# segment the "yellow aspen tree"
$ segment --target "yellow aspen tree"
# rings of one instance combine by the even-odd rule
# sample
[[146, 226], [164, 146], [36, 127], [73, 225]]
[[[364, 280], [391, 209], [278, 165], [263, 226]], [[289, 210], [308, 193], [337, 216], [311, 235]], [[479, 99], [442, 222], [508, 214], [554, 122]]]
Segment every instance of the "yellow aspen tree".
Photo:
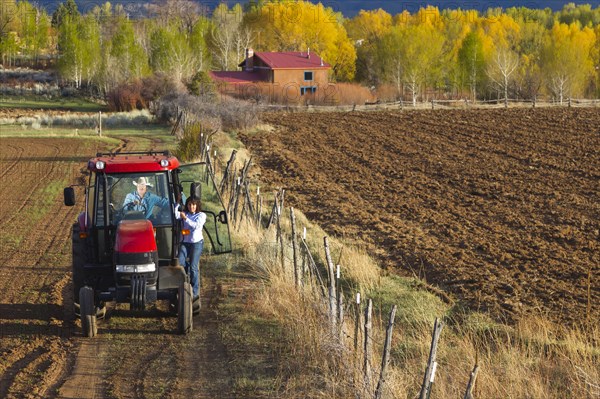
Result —
[[350, 80], [354, 78], [355, 72], [356, 51], [348, 36], [343, 24], [343, 17], [338, 13], [320, 3], [314, 4], [307, 1], [282, 1], [265, 3], [245, 13], [244, 22], [247, 27], [257, 32], [255, 49], [259, 51], [305, 51], [309, 49], [317, 53], [326, 61], [332, 65], [334, 78], [338, 80]]
[[582, 95], [586, 84], [595, 72], [591, 51], [595, 44], [596, 35], [593, 29], [587, 27], [580, 30], [578, 23], [574, 23], [569, 25], [556, 23], [546, 35], [542, 58], [542, 63], [547, 87], [553, 97], [561, 104], [567, 98]]
[[381, 37], [392, 29], [392, 15], [381, 9], [368, 11], [362, 10], [354, 17], [345, 21], [344, 25], [350, 38], [355, 41], [362, 40], [366, 40], [371, 41]]
[[357, 56], [356, 63], [356, 78], [369, 84], [374, 85], [380, 80], [377, 71], [377, 66], [375, 62], [375, 58], [376, 44], [385, 34], [389, 33], [392, 27], [392, 16], [382, 9], [370, 11], [361, 10], [358, 15], [353, 18], [344, 21], [344, 25], [350, 38], [354, 44]]

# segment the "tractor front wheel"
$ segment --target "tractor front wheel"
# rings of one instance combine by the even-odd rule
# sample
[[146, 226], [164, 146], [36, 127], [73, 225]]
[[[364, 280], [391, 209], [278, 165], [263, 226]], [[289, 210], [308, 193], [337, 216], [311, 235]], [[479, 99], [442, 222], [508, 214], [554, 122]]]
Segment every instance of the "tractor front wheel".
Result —
[[85, 337], [91, 338], [97, 335], [97, 321], [95, 308], [94, 303], [94, 293], [93, 289], [87, 286], [80, 288], [79, 295], [80, 312], [81, 318], [82, 332]]
[[192, 330], [192, 322], [193, 318], [192, 311], [192, 288], [190, 283], [184, 281], [180, 284], [178, 292], [178, 332], [181, 334], [189, 334]]

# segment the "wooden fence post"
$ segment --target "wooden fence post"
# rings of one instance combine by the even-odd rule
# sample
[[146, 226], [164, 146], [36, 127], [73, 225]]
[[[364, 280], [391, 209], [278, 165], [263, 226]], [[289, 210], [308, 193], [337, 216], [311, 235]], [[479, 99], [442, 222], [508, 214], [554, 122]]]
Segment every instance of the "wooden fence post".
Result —
[[344, 324], [344, 299], [343, 294], [341, 291], [338, 296], [337, 309], [338, 324], [339, 330], [339, 336], [340, 342], [343, 338], [343, 334], [344, 334], [343, 328]]
[[381, 399], [383, 392], [387, 370], [390, 354], [393, 329], [396, 311], [398, 306], [394, 305], [391, 310], [387, 329], [381, 368], [379, 381], [375, 393], [375, 399]]
[[360, 307], [361, 302], [361, 298], [360, 293], [356, 293], [355, 314], [355, 318], [354, 339], [354, 350], [356, 353], [358, 349], [359, 335], [360, 330], [359, 327], [361, 324], [361, 305]]
[[[234, 207], [236, 195], [236, 187], [238, 187], [234, 184], [230, 184], [229, 194], [230, 194], [228, 206], [229, 218], [233, 220], [234, 211]], [[236, 180], [237, 182], [237, 171], [234, 171], [234, 173], [232, 176], [235, 182]]]
[[479, 366], [476, 364], [470, 375], [470, 377], [464, 397], [464, 399], [473, 399], [472, 392], [473, 388], [474, 388], [477, 376], [479, 370]]
[[335, 286], [335, 278], [333, 262], [332, 261], [329, 246], [327, 237], [324, 237], [324, 244], [327, 264], [328, 268], [329, 288], [329, 305], [330, 319], [332, 322], [332, 324], [335, 324], [336, 295]]
[[267, 230], [275, 221], [276, 216], [277, 218], [277, 210], [279, 203], [278, 197], [280, 192], [276, 191], [275, 194], [275, 200], [273, 203], [273, 207], [271, 210], [271, 216], [269, 216], [269, 220], [267, 222]]
[[317, 279], [322, 292], [323, 298], [324, 296], [325, 299], [326, 295], [325, 285], [318, 270], [317, 266], [311, 254], [305, 239], [303, 239], [302, 242], [305, 251], [308, 257], [309, 263], [312, 268], [315, 275]]
[[238, 212], [239, 200], [241, 196], [242, 188], [242, 182], [241, 177], [237, 177], [237, 183], [235, 187], [235, 201], [233, 213], [233, 221], [237, 223], [237, 216]]
[[257, 194], [257, 209], [256, 222], [259, 229], [262, 227], [262, 201], [263, 203], [262, 197]]
[[366, 396], [370, 396], [371, 392], [371, 382], [372, 378], [371, 363], [372, 337], [372, 299], [369, 299], [367, 305], [365, 312], [364, 337], [364, 356], [363, 361], [364, 383], [365, 390], [367, 394]]
[[279, 243], [280, 254], [282, 270], [285, 276], [285, 265], [284, 250], [283, 235], [281, 227], [281, 210], [280, 206], [276, 202], [276, 215], [277, 213], [276, 219], [277, 235]]
[[290, 207], [290, 216], [292, 232], [292, 242], [293, 260], [294, 270], [295, 286], [298, 287], [300, 286], [300, 270], [298, 266], [297, 246], [296, 229], [296, 222], [293, 207]]
[[245, 215], [246, 215], [247, 202], [244, 198], [244, 200], [240, 214], [240, 217], [238, 222], [236, 222], [237, 226], [237, 231], [239, 231], [240, 227]]
[[237, 150], [234, 149], [231, 154], [230, 158], [227, 163], [223, 175], [219, 188], [221, 195], [223, 195], [226, 185], [227, 180], [229, 177], [230, 171], [236, 157]]
[[255, 219], [255, 214], [253, 204], [250, 195], [249, 185], [250, 183], [246, 180], [244, 187], [245, 189], [245, 203], [247, 204], [249, 212], [251, 219]]
[[[302, 264], [301, 271], [301, 281], [302, 285], [306, 285], [307, 273], [308, 275], [309, 281], [312, 274], [309, 267], [307, 267], [307, 263], [306, 254], [305, 255], [304, 253], [305, 257]], [[306, 227], [303, 228], [303, 232], [302, 239], [305, 240], [306, 238]]]
[[443, 322], [436, 318], [433, 331], [432, 340], [428, 362], [420, 394], [420, 399], [424, 399], [428, 398], [430, 394], [431, 386], [435, 377], [435, 373], [437, 366], [436, 358], [437, 354], [437, 348], [440, 336], [444, 325]]

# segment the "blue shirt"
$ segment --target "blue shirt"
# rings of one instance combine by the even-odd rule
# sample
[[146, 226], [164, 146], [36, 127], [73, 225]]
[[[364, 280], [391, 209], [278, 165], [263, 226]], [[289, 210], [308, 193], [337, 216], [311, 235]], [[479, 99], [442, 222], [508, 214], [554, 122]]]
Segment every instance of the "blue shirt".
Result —
[[144, 213], [145, 218], [149, 218], [152, 214], [154, 206], [158, 206], [162, 208], [169, 205], [169, 199], [160, 197], [155, 194], [148, 192], [146, 192], [143, 198], [140, 197], [137, 191], [127, 194], [126, 199], [125, 197], [123, 208], [124, 206], [125, 211], [139, 211]]
[[[183, 229], [189, 229], [191, 234], [183, 236], [183, 242], [191, 243], [195, 243], [199, 242], [203, 240], [202, 230], [207, 218], [206, 213], [200, 212], [194, 214], [185, 211], [186, 218], [183, 222]], [[176, 212], [176, 218], [181, 220], [181, 216], [180, 212]]]

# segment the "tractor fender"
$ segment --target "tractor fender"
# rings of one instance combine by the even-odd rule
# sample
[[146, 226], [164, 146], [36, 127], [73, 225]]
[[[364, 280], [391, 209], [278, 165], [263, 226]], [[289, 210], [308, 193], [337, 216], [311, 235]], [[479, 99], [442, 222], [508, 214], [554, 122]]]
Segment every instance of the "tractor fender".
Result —
[[159, 268], [158, 287], [159, 290], [172, 289], [178, 289], [181, 283], [187, 281], [188, 277], [183, 267], [181, 266], [162, 266]]

